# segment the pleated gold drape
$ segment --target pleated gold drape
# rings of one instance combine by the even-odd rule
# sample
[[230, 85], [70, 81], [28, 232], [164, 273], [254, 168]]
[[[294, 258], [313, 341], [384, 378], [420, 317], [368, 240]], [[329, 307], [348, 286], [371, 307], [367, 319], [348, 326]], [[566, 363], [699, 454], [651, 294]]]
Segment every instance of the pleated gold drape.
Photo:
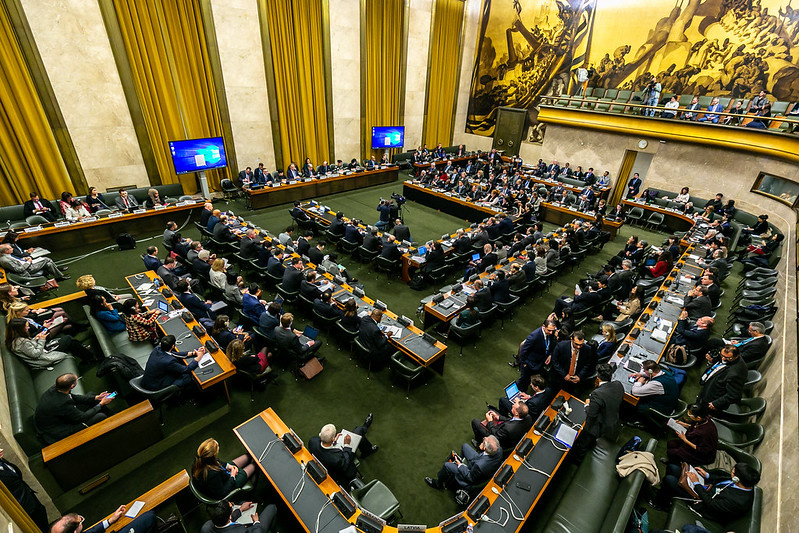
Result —
[[323, 44], [323, 8], [321, 0], [269, 0], [260, 3], [265, 11], [268, 26], [280, 139], [284, 170], [293, 160], [300, 169], [308, 156], [315, 165], [330, 159], [329, 148], [328, 116], [325, 87], [326, 83]]
[[401, 102], [404, 98], [404, 91], [402, 74], [403, 66], [403, 39], [405, 8], [405, 0], [366, 0], [364, 4], [365, 14], [365, 57], [360, 58], [364, 64], [364, 76], [362, 82], [363, 99], [362, 144], [365, 153], [378, 155], [378, 151], [371, 150], [371, 127], [376, 126], [402, 126], [403, 122]]
[[[132, 74], [138, 100], [162, 184], [179, 182], [172, 163], [168, 142], [182, 139], [222, 136], [222, 127], [207, 48], [199, 0], [113, 0], [114, 9], [121, 32]], [[230, 177], [230, 168], [206, 171], [209, 185], [218, 191], [221, 179]]]
[[59, 196], [64, 190], [75, 193], [87, 191], [77, 191], [68, 173], [43, 107], [26, 64], [7, 11], [5, 5], [0, 1], [0, 205], [18, 204], [29, 199], [29, 193], [36, 191], [44, 198], [51, 199]]
[[425, 113], [425, 128], [422, 142], [434, 147], [439, 142], [446, 146], [451, 144], [453, 133], [453, 116], [455, 111], [459, 62], [461, 30], [464, 7], [464, 0], [435, 0], [433, 25], [429, 53], [429, 72], [427, 84], [427, 103]]

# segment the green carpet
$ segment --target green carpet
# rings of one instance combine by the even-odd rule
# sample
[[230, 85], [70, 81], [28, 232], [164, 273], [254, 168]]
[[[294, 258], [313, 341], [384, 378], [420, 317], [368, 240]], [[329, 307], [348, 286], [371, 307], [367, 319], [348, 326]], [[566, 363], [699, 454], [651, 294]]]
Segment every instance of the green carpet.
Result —
[[[423, 482], [423, 476], [434, 476], [451, 449], [457, 449], [471, 438], [470, 419], [483, 416], [486, 401], [495, 403], [506, 384], [517, 377], [517, 371], [506, 364], [527, 334], [542, 323], [557, 297], [572, 291], [575, 283], [588, 272], [596, 272], [633, 232], [653, 243], [660, 243], [664, 236], [624, 225], [616, 239], [595, 256], [588, 256], [574, 272], [563, 272], [547, 293], [523, 303], [501, 329], [499, 322], [484, 331], [475, 348], [468, 344], [460, 357], [455, 343], [450, 345], [443, 376], [433, 373], [424, 383], [412, 388], [408, 399], [404, 382], [394, 382], [387, 369], [370, 377], [332, 339], [320, 352], [327, 357], [324, 372], [310, 382], [298, 382], [286, 371], [251, 400], [248, 385], [230, 379], [231, 405], [227, 407], [220, 387], [205, 392], [199, 404], [166, 409], [165, 443], [144, 452], [111, 471], [111, 481], [83, 497], [75, 491], [61, 492], [38, 459], [31, 464], [61, 509], [80, 512], [90, 524], [123, 502], [127, 502], [183, 468], [190, 467], [198, 443], [211, 435], [220, 442], [222, 459], [231, 459], [243, 451], [231, 428], [270, 406], [307, 442], [326, 422], [352, 429], [371, 411], [376, 418], [368, 436], [381, 450], [360, 464], [364, 479], [381, 479], [400, 500], [403, 522], [433, 525], [460, 511], [451, 493], [432, 490]], [[131, 251], [108, 250], [90, 255], [73, 264], [69, 273], [75, 277], [91, 272], [102, 286], [124, 287], [124, 275], [144, 270], [140, 257], [147, 245], [161, 243], [160, 231], [155, 238]], [[392, 311], [414, 318], [420, 299], [435, 290], [417, 292], [363, 264], [342, 256], [339, 260], [363, 283], [367, 295], [386, 302]], [[402, 190], [399, 182], [317, 199], [325, 205], [373, 224], [377, 219], [377, 199]], [[416, 242], [431, 239], [464, 226], [464, 221], [409, 201], [404, 217]], [[248, 213], [240, 201], [228, 202], [227, 207], [276, 235], [291, 222], [286, 205]], [[553, 482], [530, 523], [543, 524], [574, 471], [567, 468]], [[288, 509], [281, 507], [279, 531], [291, 531], [297, 527]], [[695, 396], [698, 370], [693, 371], [681, 397], [688, 402]], [[206, 518], [201, 509], [187, 517], [188, 531], [196, 531]], [[85, 384], [92, 390], [111, 388], [87, 371]], [[274, 502], [277, 496], [261, 482], [258, 497]], [[52, 255], [57, 260], [91, 252], [86, 248]], [[728, 302], [740, 276], [737, 272], [726, 281]], [[73, 281], [64, 281], [56, 292], [63, 295], [74, 291]], [[655, 528], [666, 519], [662, 513], [650, 513], [650, 524]], [[200, 237], [192, 224], [182, 230], [183, 236]], [[598, 323], [591, 322], [584, 331], [590, 336], [596, 333]], [[722, 332], [725, 313], [720, 312], [716, 335]], [[310, 317], [300, 312], [298, 321], [305, 325]], [[658, 453], [663, 454], [666, 440], [661, 440]], [[626, 427], [622, 439], [634, 434]], [[214, 204], [222, 209], [225, 201]]]

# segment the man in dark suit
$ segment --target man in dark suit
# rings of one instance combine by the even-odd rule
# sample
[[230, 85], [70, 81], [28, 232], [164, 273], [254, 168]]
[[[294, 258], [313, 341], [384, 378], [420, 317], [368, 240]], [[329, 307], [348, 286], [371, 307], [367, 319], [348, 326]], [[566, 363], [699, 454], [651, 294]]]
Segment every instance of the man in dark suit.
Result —
[[769, 348], [768, 338], [765, 334], [765, 326], [760, 322], [751, 322], [748, 327], [749, 337], [735, 340], [731, 343], [738, 348], [740, 358], [747, 362], [757, 361], [764, 358]]
[[387, 240], [384, 244], [380, 254], [381, 256], [393, 261], [397, 261], [401, 258], [402, 254], [399, 249], [396, 242], [397, 238], [393, 235], [389, 235]]
[[349, 242], [358, 244], [358, 245], [362, 244], [363, 240], [363, 235], [361, 234], [358, 226], [360, 222], [356, 219], [354, 219], [345, 225], [345, 227], [343, 239]]
[[488, 311], [494, 304], [490, 289], [484, 286], [483, 281], [479, 279], [474, 281], [471, 287], [475, 290], [474, 295], [477, 309], [482, 312]]
[[67, 373], [62, 375], [57, 378], [54, 386], [45, 391], [38, 403], [34, 416], [37, 427], [45, 444], [51, 444], [103, 420], [107, 417], [103, 408], [113, 399], [106, 391], [96, 396], [70, 393], [78, 383], [76, 374]]
[[[70, 513], [63, 516], [51, 525], [48, 533], [103, 533], [124, 516], [127, 510], [126, 505], [121, 505], [108, 519], [90, 528], [84, 528], [84, 517], [74, 513]], [[122, 529], [113, 528], [113, 530], [122, 533], [155, 533], [159, 524], [157, 517], [154, 511], [148, 511], [141, 514], [131, 521]]]
[[549, 318], [544, 321], [542, 326], [532, 331], [520, 345], [518, 356], [521, 375], [517, 382], [517, 386], [520, 391], [526, 391], [530, 383], [531, 377], [542, 372], [545, 365], [549, 364], [553, 353], [557, 345], [557, 325], [555, 321]]
[[303, 221], [307, 221], [311, 219], [309, 217], [301, 207], [301, 203], [299, 201], [295, 201], [291, 213], [292, 218], [298, 220]]
[[615, 368], [607, 363], [597, 365], [597, 378], [599, 383], [586, 401], [586, 417], [585, 426], [575, 442], [570, 454], [570, 459], [579, 462], [590, 449], [594, 447], [598, 438], [603, 437], [612, 441], [617, 437], [620, 427], [620, 418], [619, 414], [624, 395], [624, 388], [621, 382], [612, 380]]
[[591, 376], [595, 368], [595, 361], [593, 351], [585, 342], [584, 334], [580, 331], [576, 331], [571, 334], [571, 339], [562, 341], [557, 345], [552, 355], [552, 363], [550, 383], [554, 389], [562, 389], [570, 393], [574, 393], [579, 385]]
[[115, 203], [118, 208], [123, 211], [127, 211], [135, 209], [139, 207], [139, 204], [135, 197], [131, 195], [125, 190], [119, 190], [119, 196], [115, 199]]
[[[748, 372], [746, 362], [740, 357], [738, 348], [730, 344], [721, 349], [720, 360], [714, 364], [701, 376], [700, 381], [701, 388], [697, 397], [697, 403], [707, 406], [712, 414], [725, 410], [732, 404], [739, 402], [742, 397], [743, 387], [746, 381]], [[706, 357], [709, 363], [714, 363], [709, 353]]]
[[[151, 353], [147, 361], [141, 385], [145, 390], [157, 391], [172, 385], [176, 385], [182, 389], [192, 384], [192, 373], [198, 366], [200, 360], [205, 353], [205, 348], [201, 347], [191, 352], [171, 352], [177, 342], [174, 335], [166, 335], [161, 340], [159, 345]], [[189, 364], [184, 364], [180, 358], [195, 357]]]
[[309, 257], [310, 262], [317, 266], [321, 265], [324, 260], [324, 253], [325, 241], [317, 241], [316, 246], [312, 247], [308, 250], [307, 256]]
[[301, 282], [300, 289], [300, 293], [303, 297], [312, 302], [321, 296], [321, 292], [315, 281], [316, 277], [316, 272], [312, 270], [309, 270], [304, 274], [304, 278]]
[[392, 351], [393, 350], [387, 339], [387, 334], [380, 330], [379, 324], [383, 317], [383, 311], [377, 309], [373, 309], [370, 315], [362, 318], [359, 330], [358, 340], [367, 351], [375, 366], [382, 368], [388, 361]]
[[260, 185], [265, 185], [271, 176], [267, 173], [263, 163], [259, 163], [257, 168], [255, 169], [254, 174], [255, 178], [255, 182]]
[[247, 167], [244, 170], [240, 171], [238, 175], [239, 185], [242, 186], [245, 184], [253, 182], [255, 178], [253, 173], [251, 167]]
[[401, 219], [397, 218], [394, 223], [394, 226], [392, 231], [393, 235], [397, 240], [401, 241], [405, 241], [412, 242], [410, 231], [408, 226], [404, 225]]
[[46, 509], [37, 498], [35, 493], [23, 478], [21, 470], [14, 464], [3, 458], [3, 450], [0, 448], [0, 483], [4, 484], [11, 494], [30, 517], [38, 528], [42, 531], [48, 530], [48, 522]]
[[53, 223], [58, 217], [55, 209], [49, 201], [41, 199], [37, 192], [30, 192], [30, 200], [23, 203], [23, 213], [26, 218], [34, 215], [38, 215], [43, 217]]
[[[304, 343], [302, 338], [302, 332], [293, 329], [293, 314], [289, 313], [284, 313], [280, 319], [280, 326], [275, 326], [274, 331], [277, 348], [303, 364], [315, 356], [322, 344], [319, 340], [308, 339]], [[320, 362], [325, 360], [323, 357], [316, 357]]]
[[200, 223], [202, 227], [206, 228], [209, 220], [212, 215], [213, 211], [214, 211], [213, 204], [209, 202], [204, 204], [204, 208], [201, 212]]
[[308, 256], [309, 252], [311, 248], [310, 242], [313, 237], [313, 231], [307, 231], [304, 236], [298, 237], [296, 248], [296, 252], [300, 255]]
[[598, 292], [600, 287], [596, 280], [588, 284], [588, 290], [575, 295], [571, 303], [567, 303], [566, 298], [562, 296], [555, 301], [553, 312], [557, 317], [562, 318], [562, 312], [565, 307], [570, 307], [573, 314], [589, 309], [593, 307], [602, 301], [602, 295]]
[[688, 351], [704, 348], [710, 336], [710, 329], [714, 323], [714, 319], [709, 316], [700, 317], [693, 326], [689, 326], [688, 321], [688, 313], [684, 309], [680, 314], [678, 322], [672, 337], [672, 342], [677, 345], [684, 345]]
[[271, 256], [268, 260], [267, 265], [267, 273], [274, 277], [278, 277], [283, 278], [286, 268], [283, 264], [284, 255], [284, 251], [279, 248], [275, 248]]
[[163, 263], [158, 256], [158, 248], [155, 246], [149, 246], [146, 251], [147, 253], [142, 257], [145, 267], [149, 270], [156, 272]]
[[464, 230], [460, 229], [456, 232], [456, 237], [452, 245], [455, 253], [458, 254], [464, 254], [471, 251], [472, 246], [471, 244], [471, 240]]
[[642, 181], [639, 176], [639, 173], [636, 172], [628, 184], [628, 186], [626, 198], [630, 199], [631, 198], [635, 197], [639, 194]]
[[533, 420], [529, 415], [529, 409], [524, 401], [518, 400], [511, 407], [510, 417], [504, 416], [493, 410], [486, 411], [485, 420], [473, 419], [471, 425], [476, 441], [482, 441], [487, 435], [494, 435], [503, 449], [513, 449], [532, 426]]
[[237, 240], [237, 238], [227, 225], [228, 219], [227, 215], [220, 215], [219, 220], [213, 228], [212, 234], [214, 239], [221, 242], [233, 242]]
[[177, 282], [177, 298], [186, 309], [192, 313], [196, 319], [203, 318], [215, 319], [217, 315], [211, 310], [212, 302], [209, 300], [203, 301], [189, 290], [189, 284], [184, 278]]
[[[518, 401], [524, 402], [528, 409], [528, 414], [533, 422], [538, 419], [541, 413], [547, 408], [551, 401], [555, 393], [548, 387], [546, 387], [546, 381], [541, 375], [536, 374], [531, 377], [530, 381], [533, 394], [531, 395], [521, 392], [518, 397]], [[511, 414], [511, 410], [514, 404], [506, 397], [499, 398], [498, 406], [499, 412], [508, 418]]]
[[366, 434], [373, 421], [373, 416], [370, 412], [363, 424], [353, 429], [352, 432], [362, 437], [356, 449], [352, 447], [350, 435], [343, 435], [337, 432], [336, 426], [332, 424], [327, 424], [323, 426], [318, 436], [311, 437], [308, 442], [308, 449], [325, 467], [333, 480], [343, 487], [349, 488], [350, 484], [357, 476], [357, 468], [355, 464], [355, 451], [360, 451], [361, 459], [365, 458], [377, 451], [378, 447], [369, 441]]
[[475, 451], [467, 442], [462, 445], [461, 454], [463, 461], [454, 456], [451, 461], [445, 462], [439, 471], [436, 479], [425, 477], [425, 481], [430, 487], [441, 490], [445, 489], [449, 483], [454, 481], [456, 488], [467, 488], [480, 485], [491, 478], [502, 463], [502, 450], [496, 437], [492, 435], [487, 435], [479, 446], [479, 451]]
[[499, 303], [508, 303], [511, 299], [509, 290], [510, 290], [509, 282], [504, 271], [502, 270], [497, 270], [491, 274], [491, 278], [493, 281], [489, 288], [493, 301]]
[[333, 303], [331, 301], [331, 292], [328, 290], [321, 294], [319, 298], [315, 299], [313, 303], [313, 309], [316, 314], [328, 319], [341, 318], [343, 315], [343, 310]]
[[275, 329], [278, 325], [279, 327], [282, 308], [281, 303], [273, 301], [269, 303], [264, 312], [260, 314], [258, 321], [258, 326], [262, 329], [262, 333], [268, 338], [273, 341], [275, 340]]
[[712, 304], [709, 297], [707, 295], [707, 288], [701, 285], [699, 285], [692, 288], [688, 293], [684, 300], [684, 309], [688, 312], [688, 320], [695, 321], [702, 317], [711, 315], [712, 311]]
[[328, 230], [331, 234], [336, 235], [343, 236], [345, 229], [345, 223], [343, 219], [343, 212], [337, 212], [335, 219], [331, 223]]
[[244, 236], [240, 242], [240, 253], [243, 258], [248, 259], [252, 259], [258, 257], [261, 246], [254, 228], [248, 228]]
[[376, 228], [371, 228], [369, 232], [365, 235], [364, 239], [363, 246], [366, 250], [374, 252], [379, 252], [382, 247], [382, 243]]
[[216, 256], [212, 257], [208, 250], [203, 249], [198, 252], [197, 256], [192, 261], [192, 265], [196, 273], [200, 276], [206, 279], [209, 278], [211, 269], [211, 263]]
[[253, 515], [251, 523], [241, 524], [235, 523], [242, 516], [242, 510], [247, 510], [255, 504], [251, 502], [245, 502], [241, 504], [241, 508], [234, 510], [232, 502], [223, 500], [207, 507], [211, 519], [201, 527], [200, 533], [267, 533], [271, 528], [277, 513], [277, 507], [273, 504], [269, 504], [260, 512]]
[[285, 291], [289, 293], [295, 293], [300, 291], [303, 278], [302, 273], [303, 269], [302, 260], [295, 257], [283, 273], [282, 286]]

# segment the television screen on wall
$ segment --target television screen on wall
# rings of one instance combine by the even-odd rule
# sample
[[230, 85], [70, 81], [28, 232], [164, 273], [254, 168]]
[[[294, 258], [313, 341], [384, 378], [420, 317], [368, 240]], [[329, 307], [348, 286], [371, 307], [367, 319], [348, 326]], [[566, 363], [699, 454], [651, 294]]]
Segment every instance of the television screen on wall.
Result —
[[178, 141], [170, 141], [169, 146], [176, 174], [182, 174], [226, 167], [227, 163], [224, 142], [222, 137], [214, 137], [212, 138], [193, 139]]
[[404, 143], [404, 126], [391, 127], [387, 127], [372, 127], [372, 149], [382, 149], [401, 148]]

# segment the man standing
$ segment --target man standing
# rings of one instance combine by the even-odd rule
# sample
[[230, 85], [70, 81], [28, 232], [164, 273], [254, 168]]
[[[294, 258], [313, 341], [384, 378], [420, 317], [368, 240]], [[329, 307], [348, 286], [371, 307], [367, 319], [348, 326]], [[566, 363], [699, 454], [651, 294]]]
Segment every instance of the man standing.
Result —
[[355, 464], [355, 452], [360, 451], [361, 459], [365, 458], [378, 451], [378, 446], [371, 443], [365, 435], [373, 422], [373, 416], [370, 412], [363, 424], [353, 429], [352, 433], [361, 437], [357, 447], [353, 447], [351, 435], [343, 435], [337, 431], [336, 426], [332, 424], [327, 424], [321, 428], [319, 435], [310, 438], [308, 442], [308, 449], [325, 467], [332, 478], [340, 485], [347, 488], [357, 476], [357, 468]]
[[552, 355], [551, 384], [554, 389], [562, 389], [570, 393], [574, 393], [579, 385], [592, 375], [595, 367], [594, 353], [585, 343], [584, 334], [580, 331], [575, 331], [571, 336], [570, 340], [561, 341], [556, 347]]
[[114, 397], [107, 392], [103, 392], [95, 396], [87, 395], [71, 394], [78, 381], [76, 374], [62, 374], [57, 378], [54, 386], [45, 391], [37, 405], [34, 417], [38, 429], [44, 441], [48, 445], [75, 433], [106, 418], [103, 407], [111, 402]]
[[635, 172], [633, 177], [628, 184], [627, 196], [625, 197], [628, 199], [634, 198], [639, 194], [642, 181], [639, 176], [639, 173]]
[[657, 81], [656, 77], [653, 77], [647, 87], [647, 95], [646, 104], [653, 107], [646, 109], [645, 116], [655, 117], [656, 107], [658, 105], [661, 92], [661, 84]]
[[576, 462], [580, 462], [586, 453], [595, 445], [598, 438], [602, 437], [612, 440], [616, 438], [620, 427], [619, 412], [623, 400], [624, 392], [623, 385], [617, 381], [611, 381], [614, 373], [614, 367], [606, 363], [597, 365], [597, 376], [598, 384], [585, 403], [586, 419], [584, 428], [575, 442], [569, 457]]
[[518, 357], [521, 375], [517, 381], [517, 386], [520, 391], [526, 391], [530, 383], [531, 376], [542, 372], [545, 365], [549, 364], [557, 343], [556, 335], [557, 327], [555, 320], [547, 318], [542, 326], [531, 332], [525, 340], [520, 345]]

